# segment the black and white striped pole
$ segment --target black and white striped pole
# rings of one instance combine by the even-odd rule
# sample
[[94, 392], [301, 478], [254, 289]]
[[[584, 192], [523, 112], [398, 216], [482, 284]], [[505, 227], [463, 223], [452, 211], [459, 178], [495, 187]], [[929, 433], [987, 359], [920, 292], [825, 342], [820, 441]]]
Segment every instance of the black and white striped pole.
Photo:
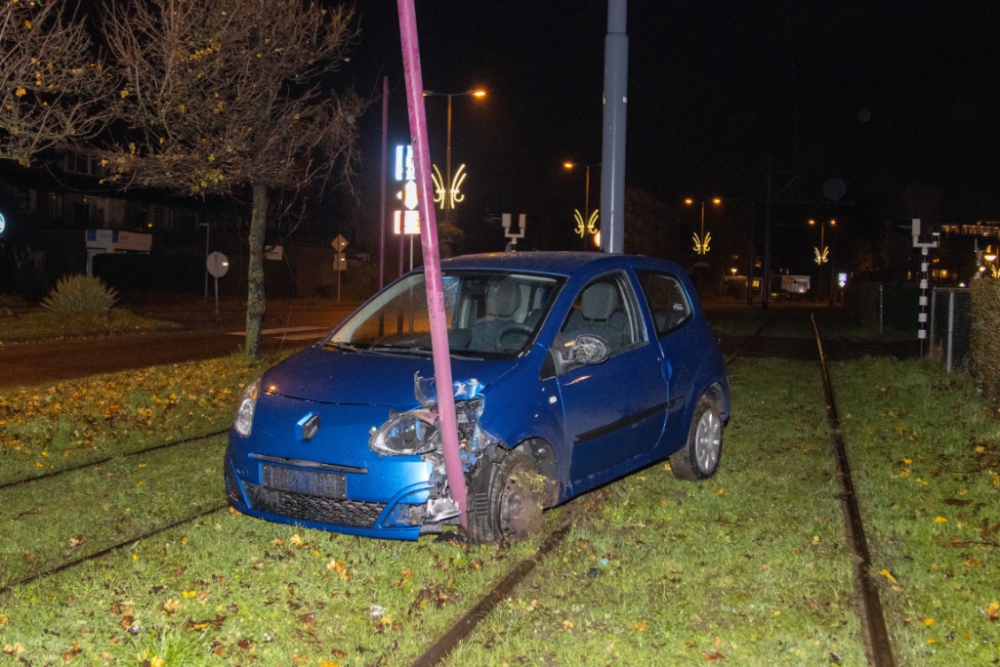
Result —
[[929, 249], [937, 247], [937, 240], [931, 241], [932, 235], [927, 224], [923, 226], [920, 219], [914, 218], [911, 222], [911, 231], [913, 243], [913, 247], [921, 249], [921, 264], [919, 305], [920, 311], [918, 317], [919, 329], [918, 327], [919, 351], [920, 356], [924, 356], [924, 345], [927, 338], [928, 276], [929, 264], [928, 259]]

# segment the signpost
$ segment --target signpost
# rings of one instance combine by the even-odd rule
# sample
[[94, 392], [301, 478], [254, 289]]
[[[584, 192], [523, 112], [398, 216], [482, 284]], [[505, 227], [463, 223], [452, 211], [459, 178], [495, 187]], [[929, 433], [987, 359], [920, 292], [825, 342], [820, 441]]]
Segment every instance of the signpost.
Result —
[[335, 249], [334, 270], [337, 275], [337, 302], [340, 303], [341, 299], [341, 273], [346, 270], [347, 266], [346, 257], [343, 252], [349, 243], [342, 235], [338, 234], [338, 236], [331, 242], [331, 246]]
[[206, 263], [206, 268], [209, 274], [213, 275], [215, 288], [215, 314], [219, 315], [218, 279], [227, 274], [229, 267], [229, 261], [226, 255], [217, 251], [209, 254]]

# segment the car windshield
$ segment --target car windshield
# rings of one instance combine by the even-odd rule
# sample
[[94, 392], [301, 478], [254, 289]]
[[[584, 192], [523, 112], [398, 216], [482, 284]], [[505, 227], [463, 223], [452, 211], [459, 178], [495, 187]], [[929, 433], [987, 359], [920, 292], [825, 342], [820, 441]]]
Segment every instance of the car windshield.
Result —
[[[457, 271], [444, 274], [442, 280], [450, 351], [452, 355], [485, 358], [503, 358], [517, 355], [532, 341], [545, 319], [563, 280], [549, 276], [493, 271]], [[430, 330], [424, 273], [409, 276], [390, 286], [340, 327], [324, 344], [331, 347], [388, 354], [429, 355], [431, 350]]]

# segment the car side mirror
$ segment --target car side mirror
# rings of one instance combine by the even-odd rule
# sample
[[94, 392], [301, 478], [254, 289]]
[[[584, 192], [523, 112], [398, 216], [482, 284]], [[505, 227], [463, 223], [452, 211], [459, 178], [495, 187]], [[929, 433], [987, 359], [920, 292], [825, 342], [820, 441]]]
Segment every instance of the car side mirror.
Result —
[[560, 375], [579, 365], [596, 365], [604, 363], [610, 357], [610, 348], [607, 342], [602, 337], [591, 334], [581, 334], [572, 341], [553, 348], [550, 352], [551, 365], [547, 371], [543, 368], [543, 377], [550, 377], [554, 375]]
[[570, 354], [573, 361], [586, 365], [596, 365], [604, 363], [610, 357], [610, 349], [606, 340], [599, 336], [591, 334], [580, 334], [575, 340], [573, 344], [567, 351]]

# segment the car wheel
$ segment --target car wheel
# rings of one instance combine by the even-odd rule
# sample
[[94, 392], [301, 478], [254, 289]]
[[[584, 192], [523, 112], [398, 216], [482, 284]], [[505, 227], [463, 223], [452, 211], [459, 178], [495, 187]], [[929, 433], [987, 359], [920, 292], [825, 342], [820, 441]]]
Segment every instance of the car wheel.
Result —
[[701, 398], [695, 408], [685, 445], [669, 457], [671, 469], [676, 478], [687, 480], [699, 480], [706, 479], [714, 475], [718, 467], [722, 449], [723, 427], [718, 408], [714, 401], [706, 395]]
[[542, 524], [542, 512], [546, 501], [544, 480], [529, 456], [518, 451], [509, 451], [501, 459], [490, 464], [485, 462], [476, 470], [470, 481], [468, 511], [468, 533], [470, 541], [478, 543], [497, 542], [505, 544], [522, 540], [539, 531]]

